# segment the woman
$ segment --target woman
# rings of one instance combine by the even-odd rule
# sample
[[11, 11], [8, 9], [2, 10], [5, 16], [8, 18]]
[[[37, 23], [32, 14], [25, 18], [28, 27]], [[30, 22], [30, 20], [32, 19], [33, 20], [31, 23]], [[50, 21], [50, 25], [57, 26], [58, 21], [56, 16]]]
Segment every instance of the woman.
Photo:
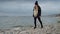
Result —
[[35, 26], [34, 29], [36, 28], [36, 19], [38, 19], [41, 25], [41, 28], [43, 28], [42, 22], [40, 18], [41, 14], [41, 9], [39, 5], [38, 6], [38, 1], [36, 1], [35, 4], [33, 11], [34, 23]]

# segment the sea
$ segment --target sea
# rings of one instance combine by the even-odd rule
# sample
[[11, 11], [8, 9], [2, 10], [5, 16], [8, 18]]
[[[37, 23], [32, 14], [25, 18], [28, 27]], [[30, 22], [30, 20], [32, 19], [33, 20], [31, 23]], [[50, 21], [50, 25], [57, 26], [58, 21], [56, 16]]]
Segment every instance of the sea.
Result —
[[[10, 29], [16, 27], [21, 27], [28, 26], [26, 27], [34, 26], [34, 18], [31, 16], [0, 16], [0, 29]], [[60, 19], [56, 17], [41, 17], [41, 22], [42, 20], [43, 25], [46, 24], [52, 24], [57, 23], [58, 19], [59, 21]], [[40, 25], [38, 19], [37, 20], [37, 25]]]

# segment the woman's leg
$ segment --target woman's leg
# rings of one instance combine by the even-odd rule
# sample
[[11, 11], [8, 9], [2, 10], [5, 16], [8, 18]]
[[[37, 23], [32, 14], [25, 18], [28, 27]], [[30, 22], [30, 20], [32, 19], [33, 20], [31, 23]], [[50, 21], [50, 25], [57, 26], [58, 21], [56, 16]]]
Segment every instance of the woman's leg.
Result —
[[43, 28], [43, 25], [41, 20], [39, 16], [38, 19], [41, 25], [41, 28]]
[[36, 17], [34, 17], [34, 26], [35, 24], [34, 30], [36, 27]]

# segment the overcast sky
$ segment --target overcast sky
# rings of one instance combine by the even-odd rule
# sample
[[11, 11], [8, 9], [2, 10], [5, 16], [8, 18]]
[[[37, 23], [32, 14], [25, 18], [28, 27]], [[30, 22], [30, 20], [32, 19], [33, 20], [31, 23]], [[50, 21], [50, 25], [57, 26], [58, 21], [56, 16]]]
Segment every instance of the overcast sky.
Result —
[[[35, 0], [0, 0], [0, 16], [32, 16], [33, 10], [32, 12], [33, 9], [33, 5], [34, 7]], [[39, 4], [41, 7], [42, 11], [42, 15], [48, 15], [55, 14], [59, 14], [60, 12], [60, 1], [58, 0], [38, 0]]]

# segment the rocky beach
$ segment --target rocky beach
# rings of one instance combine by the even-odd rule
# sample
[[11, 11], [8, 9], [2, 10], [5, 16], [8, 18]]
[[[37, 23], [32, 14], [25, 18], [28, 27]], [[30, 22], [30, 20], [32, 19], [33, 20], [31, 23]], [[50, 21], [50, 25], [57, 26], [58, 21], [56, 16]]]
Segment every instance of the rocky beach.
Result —
[[35, 29], [32, 27], [25, 27], [27, 28], [21, 27], [23, 28], [18, 27], [10, 29], [8, 29], [0, 30], [0, 34], [60, 34], [60, 23], [54, 23], [56, 24], [44, 25], [44, 28], [40, 29], [42, 28], [38, 27]]

